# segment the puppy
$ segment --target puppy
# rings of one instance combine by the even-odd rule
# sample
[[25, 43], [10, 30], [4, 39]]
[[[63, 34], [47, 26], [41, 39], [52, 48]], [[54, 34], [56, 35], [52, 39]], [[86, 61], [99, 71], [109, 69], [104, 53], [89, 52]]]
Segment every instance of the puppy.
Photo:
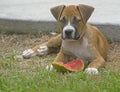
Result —
[[81, 59], [87, 63], [88, 63], [88, 65], [84, 72], [96, 74], [98, 73], [98, 69], [105, 63], [105, 61], [109, 47], [108, 43], [106, 39], [100, 31], [95, 27], [87, 23], [88, 20], [92, 13], [94, 9], [93, 7], [86, 5], [80, 4], [76, 6], [74, 5], [68, 5], [70, 6], [61, 5], [51, 8], [51, 12], [52, 14], [58, 22], [61, 30], [61, 34], [53, 38], [52, 38], [47, 42], [40, 45], [34, 47], [34, 48], [26, 50], [23, 53], [23, 57], [25, 58], [29, 58], [36, 55], [41, 55], [51, 53], [58, 50], [60, 46], [60, 48], [59, 52], [57, 55], [54, 61], [62, 61], [65, 63], [71, 60], [76, 59]]

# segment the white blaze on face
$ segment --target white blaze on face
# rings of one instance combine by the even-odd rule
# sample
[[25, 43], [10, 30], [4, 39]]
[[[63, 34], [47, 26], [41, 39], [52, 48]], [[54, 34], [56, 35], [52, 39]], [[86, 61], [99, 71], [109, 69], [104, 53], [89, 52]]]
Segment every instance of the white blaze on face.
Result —
[[75, 29], [70, 23], [70, 21], [68, 21], [68, 23], [63, 29], [63, 37], [64, 39], [66, 35], [65, 32], [67, 30], [73, 30], [72, 34], [71, 35], [72, 38], [74, 38], [75, 34]]

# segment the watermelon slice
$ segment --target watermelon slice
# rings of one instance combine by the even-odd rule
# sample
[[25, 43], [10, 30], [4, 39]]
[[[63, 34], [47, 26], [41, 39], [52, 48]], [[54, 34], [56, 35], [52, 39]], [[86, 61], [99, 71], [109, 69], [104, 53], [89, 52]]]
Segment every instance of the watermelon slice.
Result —
[[80, 70], [83, 70], [84, 68], [84, 62], [81, 60], [72, 60], [74, 61], [70, 61], [66, 63], [62, 62], [52, 62], [52, 64], [55, 70], [56, 69], [57, 71], [64, 72], [68, 72], [66, 71], [73, 72]]

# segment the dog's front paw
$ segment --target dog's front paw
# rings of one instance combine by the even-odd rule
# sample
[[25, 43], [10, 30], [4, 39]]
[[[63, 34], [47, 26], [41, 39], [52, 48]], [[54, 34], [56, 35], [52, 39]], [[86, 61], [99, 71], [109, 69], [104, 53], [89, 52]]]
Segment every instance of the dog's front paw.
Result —
[[22, 54], [23, 58], [27, 59], [32, 57], [36, 55], [37, 53], [32, 50], [33, 49], [29, 49], [24, 51], [23, 52]]
[[97, 68], [86, 68], [85, 71], [87, 74], [98, 74], [99, 73]]
[[54, 70], [53, 65], [47, 65], [45, 69], [48, 71], [53, 71]]
[[40, 47], [37, 51], [37, 55], [44, 55], [48, 53], [48, 47], [46, 46], [40, 46]]

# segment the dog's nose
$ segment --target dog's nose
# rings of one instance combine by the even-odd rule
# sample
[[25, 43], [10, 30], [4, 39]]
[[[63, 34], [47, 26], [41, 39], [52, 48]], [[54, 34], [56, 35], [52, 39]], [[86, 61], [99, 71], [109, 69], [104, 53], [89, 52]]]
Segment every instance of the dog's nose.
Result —
[[72, 34], [73, 30], [65, 30], [65, 34], [69, 36]]

